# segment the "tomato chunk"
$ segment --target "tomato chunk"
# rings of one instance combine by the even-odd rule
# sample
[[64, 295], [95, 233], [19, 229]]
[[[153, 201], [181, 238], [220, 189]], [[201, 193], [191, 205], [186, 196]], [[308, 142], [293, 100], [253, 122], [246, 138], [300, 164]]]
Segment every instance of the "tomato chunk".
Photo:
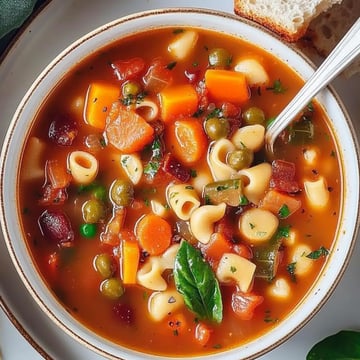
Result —
[[274, 160], [272, 163], [272, 175], [270, 181], [270, 187], [277, 190], [289, 193], [295, 193], [300, 190], [299, 186], [295, 178], [295, 165], [294, 163], [282, 160]]
[[117, 78], [122, 81], [130, 80], [142, 75], [144, 73], [145, 69], [145, 60], [139, 57], [129, 59], [125, 60], [119, 60], [112, 62], [111, 66], [114, 70], [114, 72]]
[[239, 291], [235, 291], [232, 296], [232, 308], [235, 314], [242, 320], [250, 320], [253, 318], [255, 309], [262, 303], [264, 299], [263, 296], [257, 295], [253, 293], [246, 293]]

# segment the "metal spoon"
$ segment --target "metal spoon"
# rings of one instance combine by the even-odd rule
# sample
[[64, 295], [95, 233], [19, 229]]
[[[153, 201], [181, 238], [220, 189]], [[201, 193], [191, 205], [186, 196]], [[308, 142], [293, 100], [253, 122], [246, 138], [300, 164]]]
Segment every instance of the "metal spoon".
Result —
[[269, 155], [273, 155], [273, 147], [277, 137], [306, 106], [318, 92], [328, 85], [360, 52], [360, 17], [350, 29], [317, 70], [312, 75], [297, 94], [276, 118], [276, 120], [269, 126], [265, 135], [265, 146]]

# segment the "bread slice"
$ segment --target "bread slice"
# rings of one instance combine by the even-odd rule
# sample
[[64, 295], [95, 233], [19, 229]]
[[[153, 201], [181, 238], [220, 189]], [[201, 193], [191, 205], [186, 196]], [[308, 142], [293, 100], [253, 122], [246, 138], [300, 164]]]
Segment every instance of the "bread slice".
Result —
[[234, 0], [234, 12], [239, 15], [257, 22], [277, 33], [283, 37], [288, 41], [295, 42], [305, 34], [310, 22], [320, 14], [328, 9], [335, 4], [341, 3], [342, 0]]
[[[314, 47], [319, 54], [324, 57], [328, 56], [331, 51], [360, 16], [360, 0], [343, 0], [341, 4], [336, 5], [313, 20], [309, 26], [303, 41]], [[360, 56], [343, 72], [346, 77], [350, 77], [360, 71]]]

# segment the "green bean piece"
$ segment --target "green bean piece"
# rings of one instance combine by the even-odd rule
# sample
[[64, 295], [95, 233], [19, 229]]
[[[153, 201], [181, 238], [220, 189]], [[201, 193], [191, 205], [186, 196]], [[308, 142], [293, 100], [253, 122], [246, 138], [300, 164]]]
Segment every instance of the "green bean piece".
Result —
[[110, 190], [110, 198], [113, 203], [118, 206], [122, 206], [125, 207], [129, 205], [130, 205], [134, 198], [134, 191], [133, 184], [129, 181], [120, 179], [116, 179], [112, 184]]
[[212, 117], [208, 119], [207, 119], [205, 123], [205, 131], [208, 136], [211, 140], [217, 140], [221, 138], [225, 138], [229, 134], [230, 128], [229, 122], [227, 119], [223, 118]]
[[217, 67], [227, 67], [231, 64], [232, 58], [231, 54], [225, 49], [223, 48], [215, 48], [209, 51], [208, 59], [210, 66]]
[[96, 256], [94, 261], [94, 265], [97, 272], [105, 279], [110, 278], [113, 274], [113, 272], [112, 259], [110, 255], [106, 253], [103, 253]]
[[134, 97], [140, 93], [141, 89], [140, 85], [137, 83], [133, 81], [127, 81], [122, 87], [122, 94], [124, 98], [131, 96]]
[[105, 210], [104, 206], [102, 202], [96, 199], [90, 199], [85, 202], [82, 208], [82, 212], [84, 221], [89, 224], [90, 223], [97, 223], [105, 217]]
[[218, 181], [211, 183], [207, 184], [204, 188], [204, 192], [203, 193], [206, 203], [216, 205], [225, 202], [227, 205], [235, 207], [241, 205], [243, 196], [243, 181], [240, 179], [232, 179], [228, 180]]
[[120, 279], [119, 278], [111, 277], [113, 278], [105, 279], [101, 284], [101, 285], [100, 289], [102, 294], [107, 297], [114, 300], [118, 299], [124, 294], [124, 290], [123, 285]]
[[229, 153], [226, 160], [229, 166], [230, 165], [234, 170], [239, 170], [250, 167], [250, 166], [253, 161], [254, 156], [253, 151], [245, 147], [244, 148], [236, 150], [233, 151]]
[[81, 236], [88, 238], [93, 238], [96, 234], [97, 229], [96, 224], [92, 223], [85, 223], [80, 225], [80, 232]]
[[242, 117], [245, 125], [253, 125], [257, 124], [265, 126], [266, 124], [266, 118], [264, 113], [263, 110], [257, 107], [249, 107], [242, 115]]
[[253, 261], [256, 265], [256, 269], [255, 274], [256, 277], [265, 279], [271, 281], [276, 275], [281, 256], [279, 250], [281, 242], [276, 240], [272, 239], [269, 244], [255, 247], [253, 249]]

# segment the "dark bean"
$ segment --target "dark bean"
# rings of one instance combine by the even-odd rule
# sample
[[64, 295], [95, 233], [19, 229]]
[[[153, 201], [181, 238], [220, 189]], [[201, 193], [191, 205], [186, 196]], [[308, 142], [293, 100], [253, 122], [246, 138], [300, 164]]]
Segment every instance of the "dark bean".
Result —
[[51, 140], [56, 144], [62, 146], [68, 146], [72, 145], [73, 141], [76, 137], [78, 132], [77, 124], [75, 120], [68, 115], [57, 115], [51, 123], [49, 128], [48, 135]]

